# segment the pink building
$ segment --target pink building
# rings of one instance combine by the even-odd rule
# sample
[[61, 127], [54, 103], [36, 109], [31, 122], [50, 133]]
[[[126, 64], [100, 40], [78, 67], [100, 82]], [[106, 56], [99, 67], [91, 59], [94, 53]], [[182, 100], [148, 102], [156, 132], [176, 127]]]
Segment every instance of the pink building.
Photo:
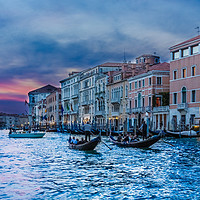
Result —
[[170, 115], [171, 129], [181, 128], [184, 129], [188, 127], [190, 123], [195, 125], [196, 121], [194, 120], [200, 117], [200, 85], [199, 87], [200, 81], [200, 36], [198, 36], [181, 43], [171, 47], [170, 50], [171, 57], [170, 66]]
[[124, 63], [121, 70], [119, 71], [112, 71], [108, 72], [108, 76], [109, 76], [108, 80], [107, 89], [107, 107], [108, 105], [107, 112], [107, 119], [109, 119], [109, 127], [112, 127], [112, 129], [117, 130], [121, 130], [126, 131], [127, 125], [127, 119], [129, 119], [129, 111], [127, 110], [128, 106], [128, 84], [127, 79], [131, 77], [132, 76], [132, 72], [135, 67], [135, 64], [129, 63]]
[[160, 63], [160, 57], [153, 55], [142, 55], [136, 59], [136, 63], [138, 63], [135, 70], [133, 72], [133, 76], [128, 80], [129, 84], [129, 96], [130, 118], [130, 124], [140, 126], [142, 119], [150, 119], [150, 123], [151, 129], [155, 129], [168, 128], [169, 108], [169, 74], [170, 70], [169, 67], [169, 63]]

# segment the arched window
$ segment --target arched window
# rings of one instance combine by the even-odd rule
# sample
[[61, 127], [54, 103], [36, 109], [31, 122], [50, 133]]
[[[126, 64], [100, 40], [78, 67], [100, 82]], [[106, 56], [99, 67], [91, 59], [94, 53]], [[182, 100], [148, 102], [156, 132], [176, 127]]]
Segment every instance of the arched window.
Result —
[[182, 90], [182, 103], [186, 103], [186, 87], [183, 87]]

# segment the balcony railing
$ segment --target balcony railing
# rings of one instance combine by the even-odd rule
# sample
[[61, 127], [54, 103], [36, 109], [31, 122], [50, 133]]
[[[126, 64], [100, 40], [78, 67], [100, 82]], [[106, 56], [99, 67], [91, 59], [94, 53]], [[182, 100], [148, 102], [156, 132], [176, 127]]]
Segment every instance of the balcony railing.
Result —
[[145, 107], [135, 107], [137, 108], [133, 108], [132, 111], [134, 113], [144, 113], [145, 111]]
[[105, 92], [100, 92], [95, 94], [97, 98], [105, 98]]
[[112, 117], [116, 117], [120, 115], [120, 112], [118, 111], [114, 111], [111, 113]]
[[94, 102], [91, 100], [83, 100], [81, 103], [82, 106], [86, 106], [92, 104]]
[[120, 104], [121, 99], [119, 98], [111, 98], [111, 103], [116, 103]]
[[155, 107], [153, 108], [153, 112], [168, 112], [169, 110], [169, 106], [158, 106], [160, 107]]
[[78, 110], [74, 110], [69, 113], [71, 114], [78, 114]]
[[146, 108], [145, 106], [145, 112], [151, 112], [152, 111], [152, 107], [151, 106], [147, 106]]
[[187, 110], [188, 106], [188, 104], [186, 103], [182, 103], [177, 105], [177, 110], [181, 111], [182, 110]]
[[126, 108], [126, 113], [131, 113], [131, 108]]
[[94, 113], [98, 116], [101, 116], [105, 115], [105, 110], [100, 110], [102, 111], [96, 111], [96, 113]]
[[71, 97], [72, 98], [78, 98], [78, 93], [74, 93], [76, 94], [72, 94]]

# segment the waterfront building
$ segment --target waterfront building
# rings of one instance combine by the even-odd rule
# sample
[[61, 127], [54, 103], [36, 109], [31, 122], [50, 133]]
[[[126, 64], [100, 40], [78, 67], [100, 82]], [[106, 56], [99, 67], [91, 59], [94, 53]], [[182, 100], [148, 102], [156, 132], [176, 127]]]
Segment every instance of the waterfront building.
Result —
[[108, 78], [109, 78], [107, 73], [101, 74], [99, 74], [96, 79], [95, 96], [95, 128], [102, 129], [106, 129], [107, 121], [107, 98], [106, 94], [107, 90], [106, 91], [106, 86], [108, 82]]
[[62, 124], [62, 118], [61, 101], [61, 90], [62, 89], [58, 88], [56, 90], [46, 97], [46, 101], [47, 121], [50, 128], [60, 127]]
[[136, 59], [136, 67], [133, 71], [132, 77], [128, 79], [129, 93], [129, 98], [130, 120], [130, 124], [129, 122], [130, 127], [136, 126], [140, 126], [143, 119], [147, 120], [148, 118], [152, 129], [168, 128], [169, 108], [169, 78], [170, 74], [169, 63], [160, 63], [160, 57], [155, 55], [142, 55]]
[[48, 122], [47, 119], [47, 114], [46, 103], [46, 99], [43, 99], [41, 100], [36, 103], [35, 104], [32, 111], [33, 115], [32, 113], [34, 124], [32, 124], [38, 128], [42, 126], [43, 127], [47, 127]]
[[107, 91], [107, 107], [108, 105], [107, 112], [107, 117], [109, 125], [109, 128], [113, 130], [122, 130], [126, 131], [127, 129], [127, 119], [129, 118], [128, 105], [128, 84], [127, 79], [131, 77], [132, 76], [132, 72], [135, 68], [135, 64], [129, 63], [126, 63], [122, 64], [122, 70], [118, 71], [112, 71], [108, 72], [109, 80], [108, 78]]
[[197, 123], [197, 119], [199, 119], [200, 115], [200, 85], [199, 87], [200, 79], [200, 35], [190, 39], [176, 45], [170, 47], [170, 53], [171, 57], [170, 64], [170, 118], [171, 130], [179, 128], [184, 129], [190, 125], [190, 123], [193, 124]]
[[80, 73], [80, 88], [79, 92], [80, 96], [79, 102], [80, 102], [79, 112], [80, 120], [81, 123], [87, 123], [88, 121], [94, 125], [95, 123], [95, 116], [96, 118], [95, 111], [95, 99], [96, 83], [97, 77], [101, 74], [111, 71], [117, 71], [121, 70], [122, 63], [105, 63], [89, 69], [87, 69], [85, 70]]
[[29, 125], [28, 122], [28, 116], [23, 114], [19, 115], [21, 114], [14, 114], [0, 113], [0, 129], [9, 128], [19, 128], [19, 129]]
[[[41, 118], [39, 117], [43, 117], [44, 120], [45, 115], [44, 115], [46, 107], [45, 109], [44, 106], [44, 101], [42, 100], [45, 100], [47, 96], [57, 89], [57, 88], [51, 85], [46, 85], [46, 86], [39, 88], [35, 90], [31, 91], [28, 93], [29, 99], [29, 104], [28, 102], [29, 110], [29, 120], [30, 126], [39, 125]], [[37, 117], [37, 122], [36, 119], [36, 115]], [[40, 107], [41, 105], [41, 109]]]
[[79, 95], [80, 73], [78, 72], [73, 72], [68, 74], [70, 75], [65, 79], [60, 81], [61, 85], [61, 99], [62, 105], [61, 109], [62, 113], [62, 121], [63, 125], [71, 124], [71, 123], [75, 124], [80, 122], [79, 111]]

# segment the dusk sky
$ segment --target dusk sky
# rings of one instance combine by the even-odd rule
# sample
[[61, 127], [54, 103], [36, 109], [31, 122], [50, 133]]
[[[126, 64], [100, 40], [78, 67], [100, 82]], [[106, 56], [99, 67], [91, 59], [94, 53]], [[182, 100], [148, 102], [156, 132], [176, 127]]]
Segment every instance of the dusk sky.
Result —
[[122, 62], [125, 48], [127, 61], [134, 61], [134, 58], [142, 54], [153, 54], [155, 51], [161, 58], [162, 62], [169, 61], [169, 47], [190, 38], [197, 36], [197, 31], [195, 28], [200, 25], [200, 0], [135, 0], [64, 0], [60, 1], [56, 0], [0, 0], [0, 112], [13, 113], [23, 113], [25, 110], [24, 100], [28, 98], [27, 94], [30, 91], [48, 84], [59, 86], [59, 81], [67, 77], [68, 73], [72, 71], [77, 71], [108, 62]]

